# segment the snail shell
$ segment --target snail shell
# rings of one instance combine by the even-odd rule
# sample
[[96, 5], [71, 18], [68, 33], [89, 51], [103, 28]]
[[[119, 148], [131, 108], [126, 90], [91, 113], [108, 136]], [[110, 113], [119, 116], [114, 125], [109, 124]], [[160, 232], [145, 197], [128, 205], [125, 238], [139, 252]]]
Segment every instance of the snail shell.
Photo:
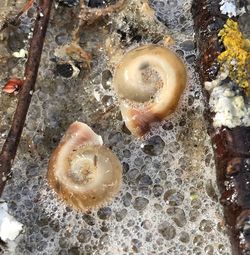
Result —
[[103, 143], [101, 136], [94, 133], [92, 129], [85, 124], [80, 122], [73, 122], [70, 126], [61, 140], [59, 144], [53, 153], [50, 159], [48, 169], [48, 181], [52, 188], [57, 192], [59, 196], [71, 206], [78, 209], [85, 211], [91, 208], [102, 206], [114, 196], [120, 190], [122, 175], [122, 167], [120, 162], [111, 150], [102, 145]]
[[139, 47], [127, 53], [118, 65], [115, 71], [113, 84], [120, 100], [120, 107], [123, 118], [128, 129], [136, 136], [142, 136], [148, 131], [152, 122], [161, 120], [172, 113], [173, 113], [177, 106], [184, 89], [185, 89], [187, 76], [185, 67], [182, 61], [170, 50], [164, 47], [155, 45], [148, 45]]

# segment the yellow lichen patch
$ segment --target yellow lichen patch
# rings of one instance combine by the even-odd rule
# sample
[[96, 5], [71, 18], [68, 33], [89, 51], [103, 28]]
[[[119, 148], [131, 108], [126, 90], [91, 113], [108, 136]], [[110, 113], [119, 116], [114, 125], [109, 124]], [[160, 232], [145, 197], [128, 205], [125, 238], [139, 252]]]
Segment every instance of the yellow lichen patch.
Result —
[[248, 78], [250, 67], [250, 39], [245, 39], [241, 32], [240, 32], [238, 23], [230, 19], [228, 19], [225, 25], [220, 31], [218, 35], [221, 37], [221, 41], [223, 42], [225, 49], [218, 57], [219, 63], [228, 68], [229, 72], [229, 77], [234, 81], [247, 92], [249, 88]]

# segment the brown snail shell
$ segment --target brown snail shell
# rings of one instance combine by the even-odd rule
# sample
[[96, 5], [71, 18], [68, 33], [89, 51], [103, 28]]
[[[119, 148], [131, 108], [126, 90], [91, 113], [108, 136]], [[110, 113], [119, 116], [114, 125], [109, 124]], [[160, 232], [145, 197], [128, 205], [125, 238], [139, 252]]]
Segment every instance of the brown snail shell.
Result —
[[102, 206], [114, 196], [120, 189], [122, 177], [122, 167], [120, 162], [113, 152], [106, 147], [102, 145], [103, 143], [101, 136], [95, 134], [91, 128], [85, 124], [80, 122], [73, 122], [70, 126], [61, 140], [59, 144], [53, 153], [50, 159], [48, 169], [48, 181], [50, 185], [62, 199], [68, 203], [72, 207], [85, 211], [89, 209]]
[[177, 106], [181, 96], [185, 88], [187, 76], [185, 67], [183, 63], [171, 50], [161, 46], [153, 45], [146, 45], [132, 50], [125, 55], [120, 62], [115, 71], [113, 84], [120, 100], [120, 107], [123, 118], [128, 129], [136, 136], [142, 136], [148, 131], [152, 122], [161, 120], [172, 113], [173, 113]]

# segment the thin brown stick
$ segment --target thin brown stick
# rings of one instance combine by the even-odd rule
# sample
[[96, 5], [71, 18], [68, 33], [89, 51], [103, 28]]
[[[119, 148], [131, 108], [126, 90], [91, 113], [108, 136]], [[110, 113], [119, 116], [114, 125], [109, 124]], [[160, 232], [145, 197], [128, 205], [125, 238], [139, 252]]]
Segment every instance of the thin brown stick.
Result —
[[34, 28], [33, 37], [30, 44], [29, 52], [24, 74], [24, 83], [20, 92], [17, 106], [16, 110], [10, 130], [7, 138], [3, 146], [2, 150], [0, 154], [0, 195], [1, 195], [7, 180], [11, 173], [11, 167], [16, 154], [17, 149], [20, 139], [24, 125], [28, 109], [30, 104], [31, 98], [35, 88], [35, 84], [36, 80], [41, 57], [44, 41], [48, 23], [53, 0], [40, 0], [39, 5], [39, 12], [37, 16]]

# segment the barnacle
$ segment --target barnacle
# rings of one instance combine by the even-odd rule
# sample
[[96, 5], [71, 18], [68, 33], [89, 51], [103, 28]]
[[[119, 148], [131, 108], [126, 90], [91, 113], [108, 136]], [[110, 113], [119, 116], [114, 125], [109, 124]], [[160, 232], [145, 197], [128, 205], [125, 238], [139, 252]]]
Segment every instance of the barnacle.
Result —
[[115, 71], [113, 84], [120, 100], [120, 107], [123, 118], [128, 129], [136, 136], [143, 136], [149, 129], [150, 123], [164, 118], [173, 112], [176, 108], [186, 84], [186, 70], [184, 65], [180, 59], [170, 50], [164, 47], [155, 45], [147, 45], [135, 49], [127, 53], [122, 59]]
[[229, 18], [224, 26], [220, 31], [219, 34], [224, 45], [225, 49], [218, 57], [218, 61], [229, 70], [229, 77], [243, 88], [247, 91], [249, 86], [248, 77], [250, 70], [250, 39], [245, 39], [239, 29], [238, 23], [230, 19]]
[[71, 206], [84, 211], [96, 207], [100, 207], [112, 198], [119, 190], [121, 184], [122, 172], [121, 164], [117, 157], [109, 149], [102, 145], [103, 144], [102, 139], [99, 135], [95, 134], [92, 129], [85, 124], [80, 122], [74, 122], [68, 129], [57, 147], [50, 158], [48, 170], [48, 181], [52, 188], [57, 192], [59, 196]]

